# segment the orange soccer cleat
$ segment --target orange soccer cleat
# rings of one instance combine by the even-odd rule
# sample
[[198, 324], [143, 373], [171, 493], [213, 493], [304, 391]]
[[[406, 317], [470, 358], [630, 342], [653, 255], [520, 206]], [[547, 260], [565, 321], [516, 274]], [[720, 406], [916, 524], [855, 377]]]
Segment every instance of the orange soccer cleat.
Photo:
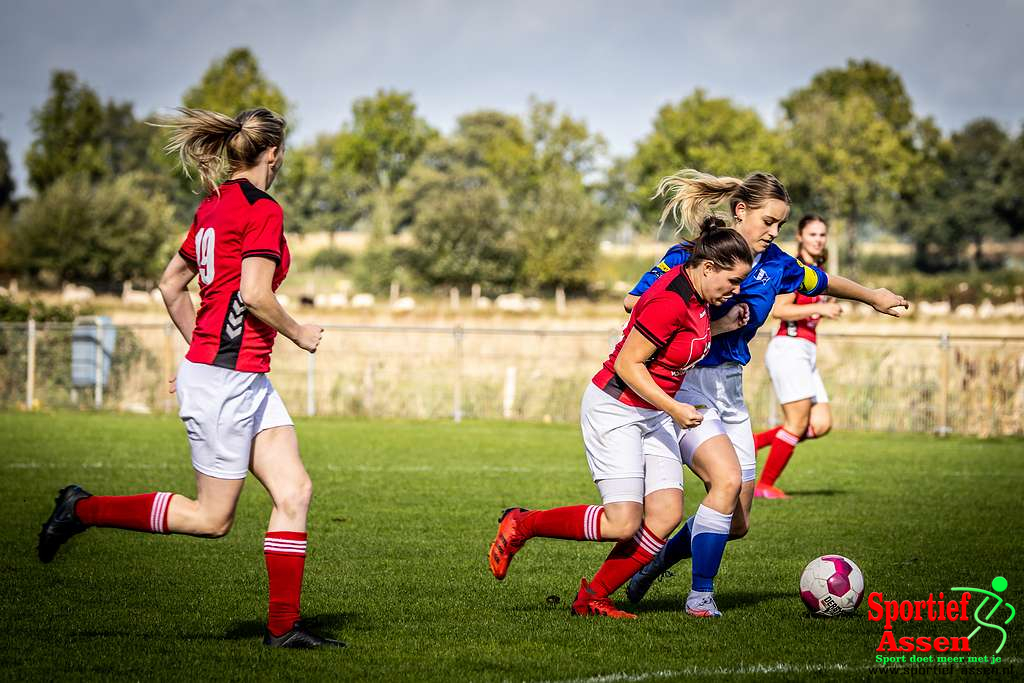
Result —
[[754, 494], [754, 498], [775, 499], [789, 499], [790, 497], [782, 490], [772, 485], [758, 483], [755, 485]]
[[529, 511], [523, 508], [507, 508], [500, 517], [497, 534], [489, 549], [488, 558], [490, 569], [496, 579], [503, 580], [507, 574], [510, 563], [514, 556], [524, 545], [526, 539], [519, 538], [517, 534], [517, 526], [522, 517]]
[[584, 616], [602, 616], [620, 619], [637, 619], [636, 615], [617, 608], [608, 597], [596, 596], [585, 578], [581, 582], [580, 590], [572, 606], [572, 611], [575, 615]]

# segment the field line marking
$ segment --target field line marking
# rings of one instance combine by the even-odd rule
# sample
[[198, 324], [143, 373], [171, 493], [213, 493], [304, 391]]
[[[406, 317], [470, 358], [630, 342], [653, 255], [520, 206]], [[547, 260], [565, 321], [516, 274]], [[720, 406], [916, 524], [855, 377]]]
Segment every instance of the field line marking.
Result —
[[[680, 677], [721, 676], [776, 673], [787, 674], [835, 672], [858, 672], [877, 669], [882, 665], [876, 663], [861, 665], [840, 664], [796, 665], [783, 662], [768, 664], [741, 665], [734, 667], [687, 667], [682, 669], [635, 673], [622, 672], [583, 678], [565, 679], [547, 679], [539, 683], [637, 683], [643, 681]], [[1001, 664], [1016, 664], [1024, 661], [1017, 657], [1002, 658]], [[890, 668], [905, 668], [923, 665], [909, 664], [904, 666], [889, 665]]]

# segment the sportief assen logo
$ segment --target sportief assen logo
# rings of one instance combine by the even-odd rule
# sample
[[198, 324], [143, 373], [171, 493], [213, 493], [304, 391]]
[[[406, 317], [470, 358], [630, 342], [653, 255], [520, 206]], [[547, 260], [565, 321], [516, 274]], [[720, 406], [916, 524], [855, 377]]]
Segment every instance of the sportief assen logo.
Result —
[[[885, 628], [876, 652], [927, 653], [973, 653], [969, 656], [938, 656], [938, 662], [976, 662], [997, 663], [1007, 639], [1006, 626], [1014, 619], [1016, 609], [998, 594], [1006, 590], [1008, 583], [1001, 575], [992, 580], [992, 590], [968, 587], [953, 587], [952, 591], [960, 594], [958, 599], [948, 600], [941, 591], [937, 599], [930, 593], [927, 600], [885, 600], [883, 593], [871, 593], [868, 597], [869, 620], [885, 622]], [[965, 635], [948, 637], [910, 636], [895, 636], [893, 629], [895, 623], [909, 623], [923, 621], [973, 622], [974, 628]], [[971, 642], [984, 628], [994, 630], [1000, 636], [993, 657], [972, 651]], [[908, 661], [906, 654], [899, 656], [876, 655], [876, 661], [883, 664]], [[931, 656], [923, 658], [915, 654], [911, 658], [911, 662], [934, 661]], [[1003, 613], [995, 615], [1002, 607]]]

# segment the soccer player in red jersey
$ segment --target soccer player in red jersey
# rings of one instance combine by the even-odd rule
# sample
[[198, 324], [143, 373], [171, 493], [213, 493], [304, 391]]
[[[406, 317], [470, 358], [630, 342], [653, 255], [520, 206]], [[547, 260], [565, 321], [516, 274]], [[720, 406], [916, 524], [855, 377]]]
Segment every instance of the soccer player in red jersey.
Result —
[[[708, 304], [720, 304], [736, 294], [752, 263], [752, 252], [740, 233], [711, 225], [693, 244], [689, 261], [668, 271], [636, 302], [621, 339], [582, 395], [581, 424], [587, 460], [604, 505], [579, 505], [546, 510], [506, 509], [500, 517], [497, 535], [490, 547], [488, 559], [492, 573], [499, 581], [506, 576], [511, 560], [530, 538], [540, 537], [590, 541], [616, 541], [614, 547], [591, 581], [583, 580], [571, 610], [576, 614], [635, 619], [634, 615], [616, 608], [609, 597], [661, 549], [664, 538], [676, 528], [683, 516], [682, 460], [679, 448], [679, 430], [697, 426], [702, 418], [696, 407], [673, 399], [687, 370], [707, 354], [713, 332]], [[732, 315], [715, 323], [715, 332], [729, 331], [743, 325], [744, 307], [734, 307]]]
[[[307, 543], [306, 520], [313, 486], [300, 458], [294, 425], [281, 399], [267, 377], [274, 340], [278, 332], [311, 354], [318, 348], [323, 328], [296, 322], [281, 306], [274, 293], [288, 273], [290, 258], [280, 205], [267, 193], [284, 160], [285, 120], [264, 107], [245, 111], [233, 118], [216, 112], [184, 108], [163, 123], [173, 131], [168, 150], [179, 152], [184, 166], [196, 165], [209, 195], [200, 203], [186, 240], [166, 268], [159, 285], [170, 317], [190, 346], [173, 383], [191, 450], [197, 485], [197, 499], [165, 491], [128, 496], [94, 496], [73, 484], [59, 491], [55, 509], [39, 534], [38, 553], [41, 561], [50, 563], [63, 542], [91, 527], [108, 527], [164, 534], [176, 533], [209, 538], [223, 537], [230, 530], [247, 471], [251, 471], [269, 492], [273, 505], [263, 548], [269, 580], [269, 611], [264, 644], [274, 647], [304, 648], [344, 646], [339, 642], [313, 634], [300, 621], [299, 606]], [[189, 297], [188, 284], [198, 275], [201, 303], [197, 314]], [[226, 164], [229, 179], [217, 185]]]
[[[821, 296], [809, 296], [796, 292], [777, 296], [771, 314], [782, 322], [775, 336], [769, 343], [765, 358], [776, 395], [783, 408], [784, 423], [754, 435], [756, 449], [771, 445], [768, 458], [754, 490], [754, 497], [772, 499], [789, 498], [785, 493], [774, 485], [791, 457], [798, 442], [823, 436], [831, 430], [832, 418], [828, 396], [816, 365], [816, 328], [821, 317], [836, 319], [843, 313], [839, 305]], [[801, 261], [824, 269], [827, 259], [827, 224], [821, 216], [809, 214], [800, 219], [797, 231], [798, 257]]]

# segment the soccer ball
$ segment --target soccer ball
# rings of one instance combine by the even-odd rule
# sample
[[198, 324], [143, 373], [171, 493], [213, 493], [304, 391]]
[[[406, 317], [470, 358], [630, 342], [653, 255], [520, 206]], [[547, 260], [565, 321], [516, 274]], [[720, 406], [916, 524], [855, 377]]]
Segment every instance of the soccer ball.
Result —
[[838, 555], [825, 555], [812, 560], [803, 571], [800, 581], [801, 597], [813, 616], [835, 616], [852, 613], [861, 602], [864, 591], [864, 579], [862, 571], [851, 559]]

